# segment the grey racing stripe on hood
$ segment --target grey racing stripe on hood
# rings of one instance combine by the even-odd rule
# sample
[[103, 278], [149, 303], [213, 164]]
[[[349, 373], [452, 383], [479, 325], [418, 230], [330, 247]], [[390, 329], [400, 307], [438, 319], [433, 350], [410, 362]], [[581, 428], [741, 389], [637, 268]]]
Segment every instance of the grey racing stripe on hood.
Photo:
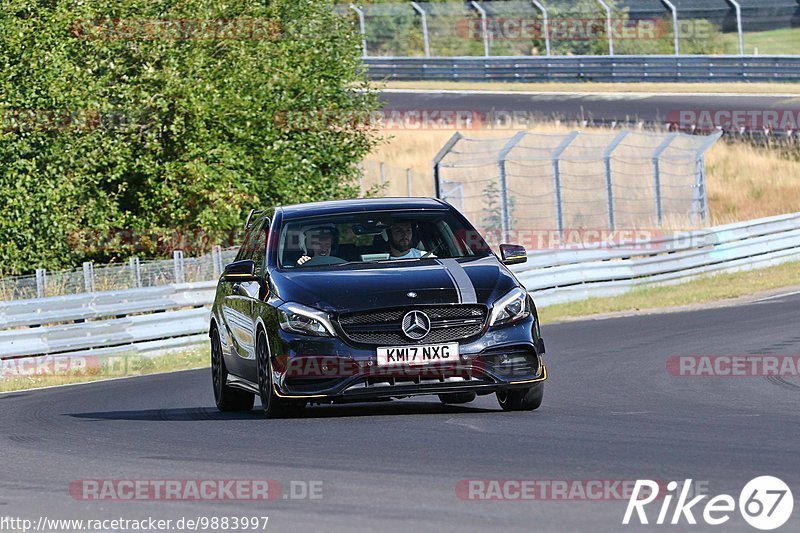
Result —
[[473, 284], [465, 270], [456, 259], [439, 259], [438, 261], [444, 266], [447, 272], [453, 280], [459, 293], [461, 303], [466, 304], [477, 304], [477, 295]]

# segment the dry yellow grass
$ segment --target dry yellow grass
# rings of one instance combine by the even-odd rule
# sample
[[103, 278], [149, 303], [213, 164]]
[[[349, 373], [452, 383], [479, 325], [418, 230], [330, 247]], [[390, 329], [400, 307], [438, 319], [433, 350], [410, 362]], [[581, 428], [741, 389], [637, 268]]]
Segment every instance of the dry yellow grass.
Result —
[[752, 219], [767, 216], [800, 211], [800, 162], [789, 160], [767, 150], [740, 143], [730, 144], [719, 142], [709, 152], [706, 158], [706, 165], [708, 176], [708, 188], [709, 206], [712, 224], [721, 224]]
[[[800, 162], [792, 161], [773, 152], [743, 143], [730, 144], [720, 141], [713, 146], [706, 156], [710, 221], [713, 225], [746, 220], [767, 216], [800, 211]], [[402, 169], [411, 168], [413, 172], [413, 195], [418, 196], [430, 196], [434, 194], [431, 165], [432, 158], [453, 134], [452, 130], [400, 130], [383, 133], [384, 141], [368, 157], [365, 186], [378, 184], [377, 161], [385, 162], [387, 185], [383, 194], [387, 196], [405, 196], [407, 192], [406, 176]], [[494, 138], [510, 138], [516, 132], [507, 130], [468, 131], [467, 137]], [[567, 125], [544, 124], [529, 130], [544, 133], [562, 133], [574, 129]], [[583, 130], [595, 133], [608, 133], [608, 130]]]

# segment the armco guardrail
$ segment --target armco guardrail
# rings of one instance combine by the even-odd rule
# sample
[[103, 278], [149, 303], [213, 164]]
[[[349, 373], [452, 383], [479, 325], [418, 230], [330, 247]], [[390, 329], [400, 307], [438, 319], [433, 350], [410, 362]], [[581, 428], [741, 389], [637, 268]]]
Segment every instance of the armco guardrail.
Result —
[[530, 253], [528, 262], [515, 269], [517, 275], [531, 293], [540, 307], [588, 298], [622, 294], [638, 286], [681, 282], [703, 275], [765, 267], [800, 259], [800, 213], [796, 213], [679, 234], [666, 238], [654, 240], [636, 249], [613, 247], [595, 250], [549, 251]]
[[100, 355], [149, 351], [194, 344], [201, 341], [209, 323], [209, 306], [213, 300], [217, 281], [195, 283], [186, 283], [144, 288], [12, 301], [0, 303], [0, 358], [4, 359], [49, 354], [71, 355], [75, 353]]
[[[514, 268], [517, 275], [530, 291], [539, 307], [592, 297], [621, 294], [642, 285], [675, 283], [711, 273], [753, 269], [800, 259], [800, 213], [796, 213], [678, 234], [638, 244], [635, 250], [618, 247], [575, 250], [548, 250], [531, 252], [527, 263]], [[62, 356], [89, 354], [99, 356], [149, 352], [192, 345], [206, 341], [210, 315], [208, 306], [213, 300], [215, 281], [7, 302], [0, 303], [0, 358], [6, 359], [48, 354]]]
[[364, 57], [369, 77], [374, 80], [407, 81], [466, 81], [533, 82], [576, 81], [621, 82], [687, 82], [800, 81], [800, 56], [567, 56], [533, 57]]
[[0, 329], [24, 326], [36, 326], [61, 322], [119, 317], [135, 314], [165, 311], [182, 308], [208, 305], [213, 299], [217, 281], [208, 282], [176, 284], [154, 287], [114, 291], [110, 291], [5, 302], [0, 302]]

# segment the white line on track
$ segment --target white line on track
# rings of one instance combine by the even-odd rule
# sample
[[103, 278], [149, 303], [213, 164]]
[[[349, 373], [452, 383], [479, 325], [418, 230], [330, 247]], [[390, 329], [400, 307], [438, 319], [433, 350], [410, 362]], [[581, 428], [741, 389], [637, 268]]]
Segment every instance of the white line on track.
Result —
[[764, 298], [756, 300], [753, 302], [756, 303], [763, 302], [782, 298], [796, 295], [800, 295], [800, 291], [795, 291], [793, 292], [779, 294]]
[[694, 93], [679, 92], [675, 93], [665, 92], [585, 92], [549, 91], [469, 90], [433, 89], [383, 89], [378, 92], [388, 93], [459, 95], [511, 95], [536, 96], [610, 97], [623, 99], [627, 97], [646, 98], [663, 96], [676, 97], [686, 96], [691, 97], [731, 97], [754, 98], [799, 98], [800, 94], [759, 94], [737, 93], [704, 93], [700, 92]]

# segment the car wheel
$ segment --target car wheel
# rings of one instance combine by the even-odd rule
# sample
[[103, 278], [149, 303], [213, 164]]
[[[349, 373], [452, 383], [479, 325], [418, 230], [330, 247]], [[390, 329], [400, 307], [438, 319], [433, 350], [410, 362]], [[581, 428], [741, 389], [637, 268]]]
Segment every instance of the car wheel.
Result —
[[460, 392], [458, 393], [453, 393], [439, 394], [438, 396], [441, 402], [445, 404], [463, 404], [468, 403], [476, 399], [477, 396], [475, 392]]
[[211, 332], [211, 362], [213, 391], [217, 408], [221, 411], [250, 411], [253, 407], [255, 398], [253, 394], [228, 386], [227, 381], [228, 374], [224, 359], [222, 352], [221, 344], [218, 331], [214, 328]]
[[502, 409], [506, 411], [530, 411], [535, 410], [540, 407], [543, 397], [544, 383], [539, 383], [531, 387], [523, 389], [499, 391], [496, 393], [498, 401]]
[[287, 400], [277, 396], [272, 385], [272, 375], [270, 367], [266, 335], [263, 330], [260, 330], [257, 338], [256, 349], [257, 360], [258, 382], [262, 408], [267, 418], [280, 418], [291, 417], [300, 415], [306, 406], [306, 402], [298, 400]]

